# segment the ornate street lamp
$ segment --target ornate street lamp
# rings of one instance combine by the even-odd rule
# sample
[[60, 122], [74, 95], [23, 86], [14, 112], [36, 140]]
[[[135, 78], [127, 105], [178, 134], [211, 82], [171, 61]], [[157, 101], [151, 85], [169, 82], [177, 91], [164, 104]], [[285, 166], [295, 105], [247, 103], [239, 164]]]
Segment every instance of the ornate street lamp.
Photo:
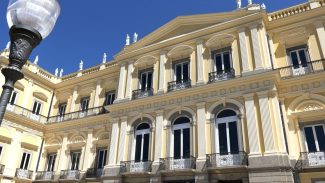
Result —
[[14, 87], [15, 82], [23, 78], [24, 76], [21, 70], [29, 57], [33, 49], [45, 38], [49, 35], [53, 28], [60, 13], [60, 6], [57, 0], [9, 0], [9, 3], [7, 11], [7, 20], [10, 30], [9, 32], [11, 41], [9, 59], [9, 64], [6, 68], [2, 69], [2, 72], [5, 77], [5, 84], [3, 85], [3, 89], [0, 100], [0, 126], [3, 119], [7, 104], [8, 103]]

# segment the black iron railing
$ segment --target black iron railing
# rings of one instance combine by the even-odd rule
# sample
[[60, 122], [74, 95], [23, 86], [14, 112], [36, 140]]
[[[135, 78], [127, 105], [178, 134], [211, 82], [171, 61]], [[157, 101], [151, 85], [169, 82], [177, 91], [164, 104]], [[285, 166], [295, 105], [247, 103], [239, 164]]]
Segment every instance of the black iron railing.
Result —
[[35, 179], [38, 180], [54, 180], [54, 171], [38, 171], [37, 173], [36, 171], [36, 175]]
[[161, 159], [161, 164], [162, 164], [161, 168], [164, 170], [173, 170], [190, 169], [195, 169], [196, 167], [196, 158], [192, 156], [188, 157], [184, 157], [176, 158], [172, 157], [166, 158]]
[[219, 154], [221, 153], [209, 154], [207, 156], [207, 164], [206, 162], [207, 168], [217, 168], [222, 167], [222, 168], [226, 167], [243, 166], [248, 165], [248, 157], [246, 152], [240, 152], [236, 153], [225, 153]]
[[82, 111], [78, 111], [61, 115], [49, 117], [48, 122], [49, 123], [53, 123], [65, 121], [69, 120], [82, 118], [86, 117], [99, 115], [108, 113], [108, 111], [102, 106], [100, 107], [90, 108], [90, 109]]
[[296, 164], [295, 168], [299, 170], [309, 168], [320, 168], [320, 167], [324, 168], [325, 166], [325, 151], [319, 151], [317, 152], [302, 152], [300, 153], [300, 157]]
[[60, 175], [60, 179], [65, 179], [74, 180], [78, 180], [80, 176], [80, 170], [61, 170]]
[[22, 107], [15, 104], [11, 105], [13, 104], [8, 103], [6, 110], [22, 116], [23, 116], [32, 120], [35, 121], [42, 123], [46, 123], [47, 121], [47, 117], [43, 116], [39, 114], [38, 115], [34, 113], [30, 110]]
[[3, 174], [5, 166], [6, 165], [0, 164], [0, 174]]
[[133, 100], [136, 99], [144, 98], [150, 96], [154, 95], [153, 94], [153, 89], [151, 88], [147, 88], [149, 89], [143, 89], [145, 90], [141, 89], [132, 91], [132, 98]]
[[93, 168], [89, 168], [88, 170], [87, 168], [86, 177], [87, 178], [100, 178], [103, 174], [103, 169]]
[[276, 69], [279, 70], [281, 77], [286, 79], [287, 78], [295, 77], [309, 74], [314, 73], [320, 72], [324, 72], [325, 70], [325, 59], [321, 60], [320, 60], [304, 63], [306, 64], [294, 65], [280, 68]]
[[191, 88], [191, 80], [189, 79], [184, 80], [184, 79], [182, 80], [175, 81], [169, 82], [168, 83], [168, 89], [169, 93], [171, 91], [179, 90], [187, 88]]
[[16, 171], [16, 177], [19, 179], [32, 179], [33, 173], [33, 172], [34, 171], [28, 170], [17, 168]]
[[209, 73], [209, 83], [211, 83], [219, 81], [228, 80], [234, 78], [235, 78], [235, 70], [233, 69], [228, 69], [230, 70], [225, 70], [213, 72]]
[[123, 161], [119, 164], [121, 164], [120, 172], [123, 173], [133, 173], [137, 172], [141, 173], [146, 172], [151, 172], [151, 169], [152, 161]]

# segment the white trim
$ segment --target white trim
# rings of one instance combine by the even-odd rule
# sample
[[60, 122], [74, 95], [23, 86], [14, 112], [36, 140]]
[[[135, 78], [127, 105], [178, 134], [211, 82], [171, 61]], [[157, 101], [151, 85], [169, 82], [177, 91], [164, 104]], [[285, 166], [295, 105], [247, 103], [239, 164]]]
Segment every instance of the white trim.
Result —
[[[135, 160], [136, 146], [136, 137], [139, 135], [141, 135], [141, 146], [140, 151], [141, 149], [140, 156], [140, 161], [143, 161], [143, 157], [144, 143], [144, 135], [148, 134], [149, 135], [148, 152], [148, 160], [152, 159], [151, 158], [151, 142], [150, 144], [151, 140], [152, 133], [151, 135], [150, 124], [146, 122], [143, 122], [138, 125], [137, 125], [135, 129], [135, 133], [133, 137], [132, 154], [132, 160]], [[138, 130], [137, 129], [140, 124], [147, 124], [149, 127], [148, 129]]]
[[[189, 129], [190, 130], [189, 134], [190, 132], [190, 155], [193, 155], [193, 134], [192, 136], [193, 131], [191, 123], [191, 119], [186, 116], [179, 116], [173, 121], [173, 125], [171, 129], [171, 132], [170, 137], [171, 135], [170, 142], [170, 157], [174, 157], [174, 134], [175, 130], [181, 130], [181, 136], [180, 143], [181, 141], [180, 148], [180, 156], [182, 157], [184, 156], [183, 147], [183, 133], [185, 129]], [[178, 119], [182, 117], [184, 117], [188, 118], [189, 122], [190, 123], [186, 123], [174, 125], [174, 122]]]
[[176, 67], [179, 65], [181, 65], [181, 78], [182, 76], [181, 80], [185, 79], [184, 78], [184, 74], [183, 65], [186, 63], [188, 67], [187, 69], [188, 71], [188, 78], [190, 78], [190, 61], [186, 60], [187, 61], [183, 61], [175, 64], [174, 67], [174, 75], [173, 73], [174, 77], [174, 81], [176, 81], [177, 74], [176, 71], [177, 71]]
[[217, 51], [213, 53], [213, 63], [212, 61], [213, 66], [212, 68], [213, 72], [216, 72], [217, 71], [216, 56], [219, 55], [221, 56], [221, 61], [222, 71], [225, 71], [225, 67], [224, 54], [227, 53], [229, 54], [230, 68], [231, 70], [233, 67], [232, 54], [231, 49], [227, 50], [229, 49], [225, 50], [223, 50]]

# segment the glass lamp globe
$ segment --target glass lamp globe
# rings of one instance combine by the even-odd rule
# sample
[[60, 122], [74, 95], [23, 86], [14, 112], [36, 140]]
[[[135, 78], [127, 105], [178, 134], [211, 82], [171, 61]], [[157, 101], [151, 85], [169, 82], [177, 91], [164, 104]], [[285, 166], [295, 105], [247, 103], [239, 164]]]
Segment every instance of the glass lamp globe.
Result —
[[9, 0], [9, 3], [7, 11], [7, 20], [9, 28], [13, 26], [26, 26], [35, 30], [39, 32], [43, 39], [49, 35], [53, 28], [60, 13], [60, 6], [57, 0]]

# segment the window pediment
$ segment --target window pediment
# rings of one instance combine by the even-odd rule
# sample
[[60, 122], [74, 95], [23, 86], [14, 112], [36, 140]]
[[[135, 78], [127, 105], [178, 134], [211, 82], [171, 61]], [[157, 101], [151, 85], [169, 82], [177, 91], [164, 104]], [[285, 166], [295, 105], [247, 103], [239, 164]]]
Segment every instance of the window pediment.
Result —
[[139, 68], [140, 67], [146, 67], [154, 65], [157, 61], [158, 59], [156, 57], [152, 56], [146, 56], [142, 57], [137, 60], [136, 61], [134, 64], [134, 66]]
[[172, 59], [187, 57], [188, 57], [192, 54], [194, 50], [191, 46], [185, 45], [180, 45], [175, 47], [167, 53], [167, 56]]

